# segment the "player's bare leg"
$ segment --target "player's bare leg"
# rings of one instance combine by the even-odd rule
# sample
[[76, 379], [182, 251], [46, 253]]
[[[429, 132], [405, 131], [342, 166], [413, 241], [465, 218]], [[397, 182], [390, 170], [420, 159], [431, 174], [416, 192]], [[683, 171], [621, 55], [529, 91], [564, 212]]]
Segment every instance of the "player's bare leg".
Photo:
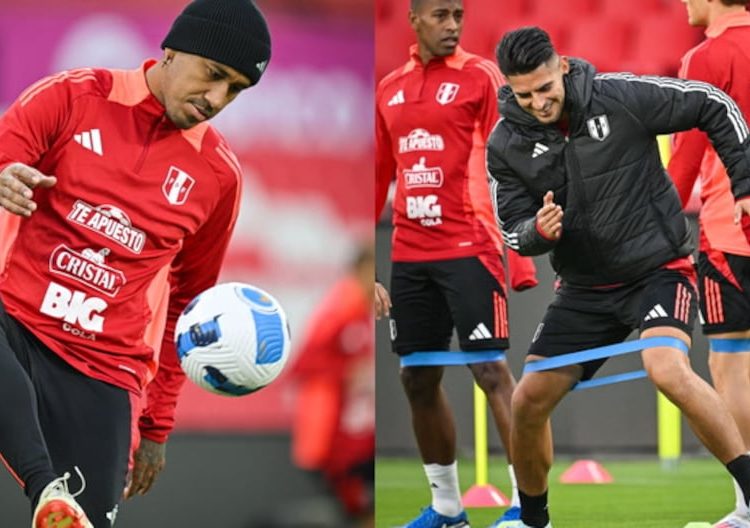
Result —
[[456, 444], [456, 433], [453, 415], [441, 384], [444, 367], [404, 367], [401, 371], [401, 380], [411, 408], [413, 428], [423, 463], [447, 465], [455, 462]]
[[[750, 498], [750, 458], [747, 454], [741, 434], [732, 416], [717, 392], [691, 369], [687, 356], [679, 350], [669, 347], [655, 347], [642, 351], [644, 365], [649, 376], [659, 390], [682, 411], [695, 434], [712, 454], [724, 464], [734, 478], [742, 493], [742, 500], [745, 512]], [[690, 344], [690, 337], [683, 331], [669, 327], [655, 327], [642, 332], [641, 337], [664, 336], [676, 337]], [[750, 523], [749, 517], [744, 522]]]
[[[681, 409], [696, 435], [712, 454], [725, 464], [745, 452], [744, 445], [738, 429], [732, 417], [716, 391], [692, 370], [687, 356], [679, 349], [668, 347], [656, 347], [647, 349], [642, 352], [644, 366], [651, 380], [661, 392]], [[641, 338], [660, 336], [666, 336], [679, 338], [689, 345], [691, 341], [690, 336], [681, 330], [671, 327], [653, 327], [642, 332]]]
[[495, 361], [468, 365], [477, 384], [486, 396], [496, 427], [506, 451], [506, 457], [509, 463], [511, 462], [509, 449], [510, 441], [511, 413], [511, 399], [516, 383], [506, 361]]
[[[581, 366], [571, 366], [559, 369], [525, 374], [516, 386], [512, 400], [511, 455], [517, 477], [522, 510], [521, 517], [525, 524], [532, 526], [545, 526], [549, 521], [547, 510], [547, 501], [548, 475], [553, 459], [553, 448], [550, 415], [557, 405], [582, 375]], [[531, 355], [528, 360], [537, 360], [543, 358]]]
[[457, 528], [468, 526], [468, 520], [461, 502], [456, 459], [456, 436], [454, 419], [441, 383], [444, 368], [440, 366], [433, 367], [406, 367], [401, 369], [401, 380], [411, 407], [413, 428], [432, 494], [432, 504], [423, 510], [419, 516], [406, 525], [409, 528], [417, 526], [443, 526], [449, 528]]
[[[750, 451], [750, 349], [746, 352], [737, 352], [727, 353], [710, 350], [709, 357], [709, 366], [714, 386], [734, 418], [743, 439], [745, 450]], [[750, 330], [742, 332], [733, 332], [709, 335], [710, 339], [750, 339]]]
[[511, 401], [512, 396], [516, 383], [515, 379], [506, 361], [495, 361], [468, 365], [476, 382], [485, 395], [494, 420], [495, 425], [506, 453], [506, 457], [508, 464], [508, 472], [511, 484], [511, 504], [498, 520], [496, 524], [518, 519], [520, 514], [520, 502], [515, 471], [510, 458]]

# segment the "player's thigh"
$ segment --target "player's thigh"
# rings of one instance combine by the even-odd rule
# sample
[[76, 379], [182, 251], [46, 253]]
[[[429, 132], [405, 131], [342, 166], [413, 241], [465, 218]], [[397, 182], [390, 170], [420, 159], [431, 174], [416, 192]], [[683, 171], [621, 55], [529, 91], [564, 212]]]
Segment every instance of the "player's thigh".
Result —
[[391, 281], [391, 297], [392, 305], [390, 319], [392, 348], [395, 353], [402, 355], [420, 351], [439, 351], [448, 350], [453, 328], [453, 321], [443, 293], [437, 283], [433, 280], [431, 272], [434, 263], [394, 262], [392, 266]]
[[698, 264], [698, 284], [700, 296], [700, 310], [703, 332], [707, 335], [741, 332], [750, 330], [750, 257], [731, 255], [711, 250], [699, 253]]
[[482, 255], [480, 256], [448, 260], [437, 263], [436, 280], [444, 291], [456, 329], [461, 349], [466, 351], [479, 350], [506, 350], [509, 345], [508, 340], [509, 336], [506, 293], [504, 288], [503, 271], [499, 255]]
[[52, 352], [41, 345], [33, 356], [32, 377], [38, 397], [40, 423], [55, 470], [58, 474], [70, 472], [74, 475], [69, 484], [73, 492], [79, 485], [77, 475], [73, 472], [74, 465], [79, 468], [85, 480], [85, 490], [77, 499], [95, 526], [109, 526], [115, 515], [124, 489], [132, 441], [135, 401], [128, 391], [86, 376], [76, 371]]
[[[568, 287], [563, 285], [557, 292], [553, 301], [549, 306], [541, 322], [534, 333], [528, 354], [549, 358], [622, 342], [633, 329], [627, 325], [622, 323], [615, 314], [611, 296], [605, 292]], [[585, 362], [581, 364], [583, 371], [582, 380], [589, 380], [604, 363], [606, 359]]]

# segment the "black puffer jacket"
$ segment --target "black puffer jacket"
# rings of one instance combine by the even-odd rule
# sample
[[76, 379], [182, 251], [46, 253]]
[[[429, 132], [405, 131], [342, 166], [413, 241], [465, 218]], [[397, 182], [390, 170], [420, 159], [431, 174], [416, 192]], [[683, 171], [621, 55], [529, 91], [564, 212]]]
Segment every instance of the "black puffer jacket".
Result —
[[[552, 265], [561, 278], [573, 284], [598, 285], [625, 282], [637, 279], [673, 259], [690, 254], [693, 249], [688, 225], [677, 194], [660, 161], [656, 136], [697, 127], [707, 132], [731, 176], [735, 198], [750, 195], [750, 144], [747, 125], [735, 104], [726, 94], [706, 83], [658, 77], [639, 77], [628, 74], [595, 74], [593, 66], [583, 60], [571, 59], [571, 70], [565, 77], [565, 107], [569, 117], [569, 134], [567, 139], [556, 125], [544, 126], [519, 106], [508, 86], [501, 88], [499, 98], [502, 116], [488, 140], [487, 156], [491, 190], [496, 197], [498, 214], [506, 244], [523, 255], [536, 255], [552, 250]], [[536, 229], [535, 217], [547, 190], [552, 190], [564, 213], [562, 236], [557, 243], [544, 239]]]

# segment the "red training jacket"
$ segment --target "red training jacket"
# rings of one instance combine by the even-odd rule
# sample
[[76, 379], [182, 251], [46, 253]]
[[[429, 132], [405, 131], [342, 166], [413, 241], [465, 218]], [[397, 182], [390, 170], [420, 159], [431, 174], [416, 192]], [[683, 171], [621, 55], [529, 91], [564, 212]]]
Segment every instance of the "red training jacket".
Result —
[[[747, 217], [743, 218], [745, 231], [733, 222], [734, 201], [730, 180], [722, 163], [709, 141], [705, 133], [696, 129], [674, 135], [673, 152], [668, 169], [674, 181], [684, 206], [689, 199], [696, 180], [700, 174], [701, 188], [701, 198], [700, 223], [701, 227], [700, 248], [705, 251], [710, 248], [737, 255], [750, 256], [750, 244], [745, 233], [750, 234], [750, 223]], [[716, 20], [706, 30], [707, 39], [691, 50], [683, 57], [680, 77], [708, 82], [728, 93], [736, 102], [747, 121], [750, 117], [750, 43], [750, 14], [744, 11], [723, 16]]]
[[[453, 55], [434, 59], [424, 66], [419, 56], [417, 44], [410, 48], [410, 61], [381, 79], [376, 92], [376, 214], [379, 218], [385, 202], [390, 182], [396, 177], [396, 191], [393, 203], [393, 222], [392, 261], [429, 261], [459, 258], [489, 253], [502, 254], [502, 238], [496, 223], [487, 179], [485, 151], [486, 140], [498, 119], [497, 90], [501, 83], [500, 72], [492, 62], [458, 48]], [[534, 262], [511, 251], [508, 255], [510, 261], [511, 281], [514, 289], [536, 285]]]
[[241, 173], [236, 159], [219, 134], [205, 122], [188, 130], [177, 129], [166, 116], [164, 108], [147, 88], [145, 72], [157, 62], [150, 60], [137, 70], [80, 69], [64, 72], [41, 80], [27, 89], [0, 119], [0, 170], [12, 162], [22, 162], [58, 179], [53, 188], [34, 190], [38, 208], [28, 219], [0, 210], [0, 297], [8, 312], [75, 369], [87, 375], [140, 395], [148, 384], [148, 400], [139, 425], [144, 437], [163, 443], [173, 426], [176, 400], [184, 379], [173, 343], [173, 330], [180, 311], [194, 296], [215, 283], [235, 221], [241, 187]]

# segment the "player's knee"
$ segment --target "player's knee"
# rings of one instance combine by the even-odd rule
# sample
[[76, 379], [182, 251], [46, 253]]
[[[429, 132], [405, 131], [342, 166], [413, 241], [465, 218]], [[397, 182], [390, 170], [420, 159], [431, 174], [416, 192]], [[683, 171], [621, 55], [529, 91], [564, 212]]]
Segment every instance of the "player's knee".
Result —
[[429, 400], [435, 398], [439, 394], [442, 375], [442, 369], [420, 367], [418, 368], [403, 368], [401, 371], [401, 381], [406, 394], [410, 401]]
[[553, 398], [539, 386], [530, 387], [528, 384], [520, 383], [514, 390], [511, 401], [512, 414], [514, 421], [532, 421], [538, 418], [546, 418], [554, 404]]
[[506, 361], [499, 361], [482, 364], [481, 367], [472, 367], [475, 380], [480, 389], [488, 396], [503, 391], [509, 387], [512, 388], [514, 383], [514, 379]]
[[660, 358], [655, 354], [653, 355], [644, 357], [644, 365], [650, 379], [654, 384], [658, 388], [669, 395], [675, 396], [690, 387], [690, 378], [695, 375], [687, 363], [680, 358], [676, 359], [665, 357]]

